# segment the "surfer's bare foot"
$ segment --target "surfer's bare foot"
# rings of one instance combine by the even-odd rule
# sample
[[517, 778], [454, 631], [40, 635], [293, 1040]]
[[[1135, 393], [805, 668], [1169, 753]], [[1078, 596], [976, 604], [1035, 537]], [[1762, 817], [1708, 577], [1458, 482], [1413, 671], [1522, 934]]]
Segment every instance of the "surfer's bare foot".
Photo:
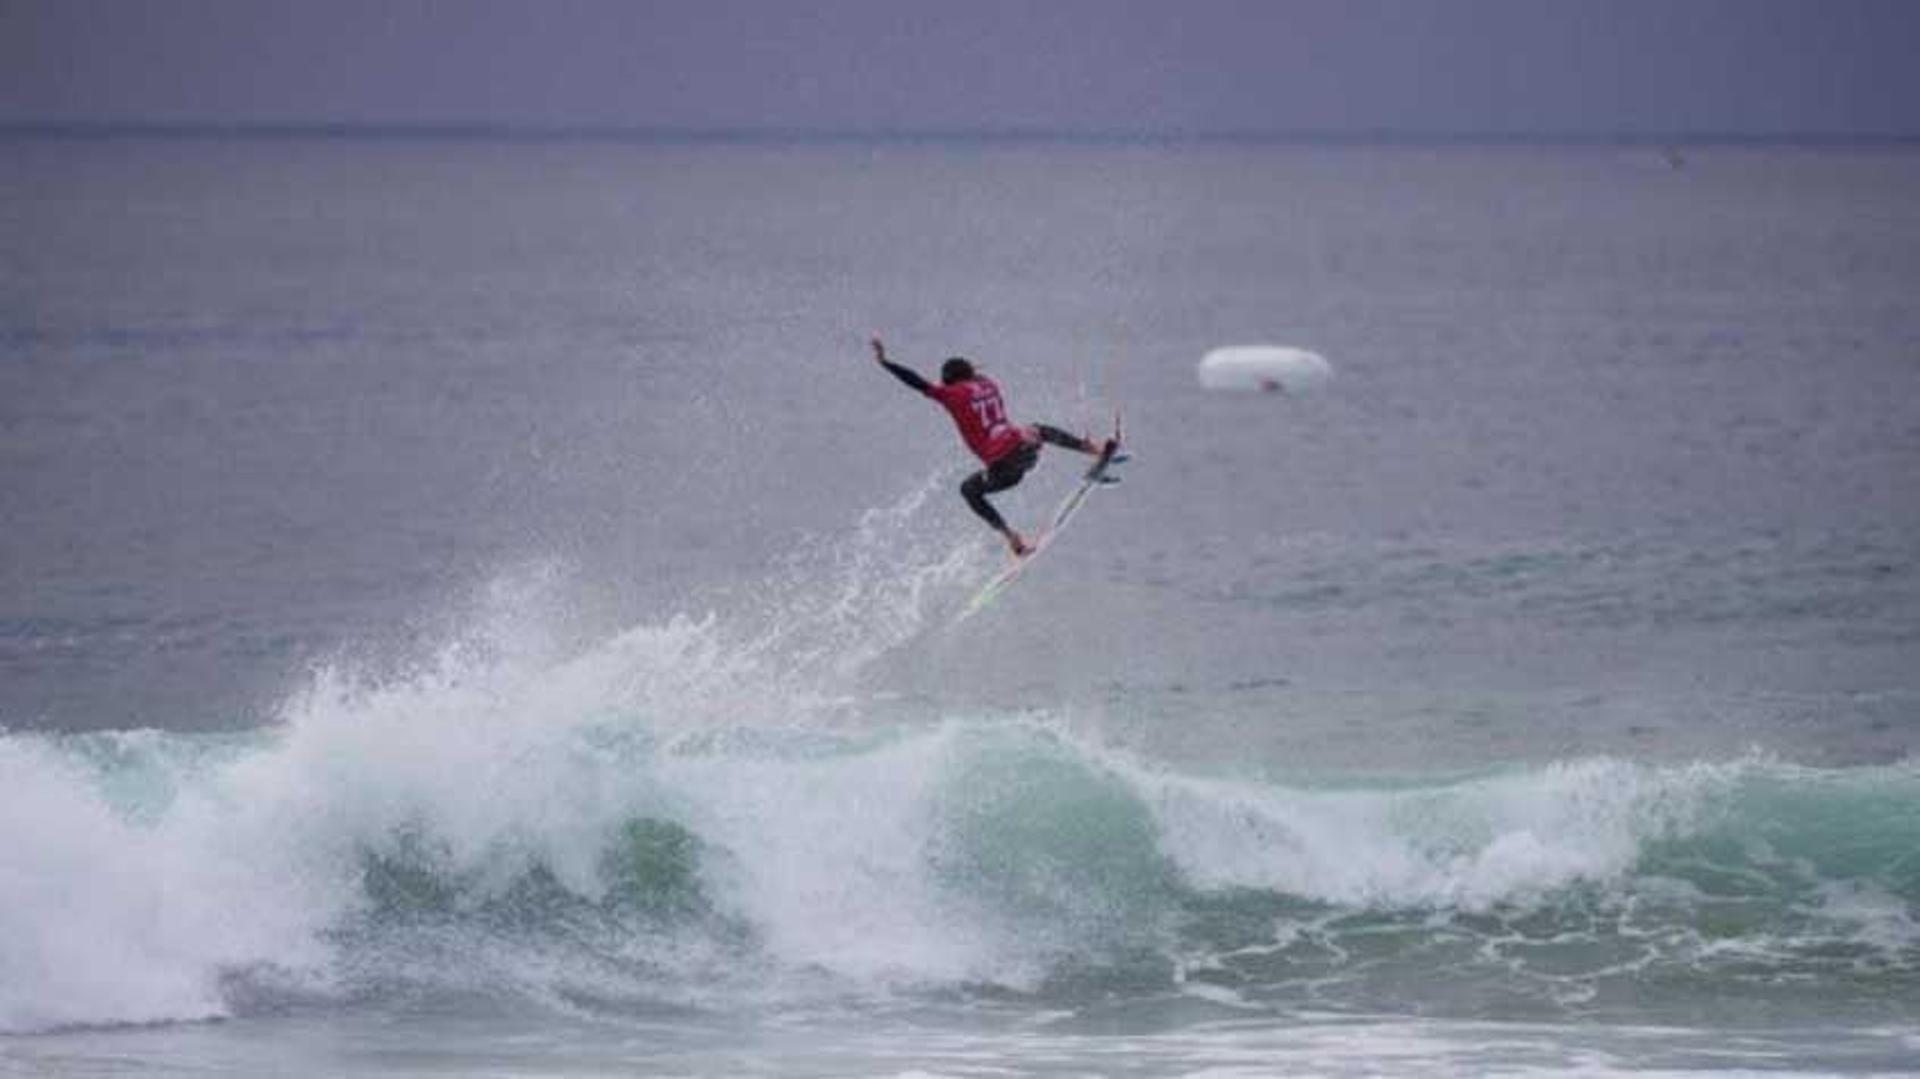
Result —
[[1032, 549], [1018, 532], [1009, 531], [1006, 535], [1012, 554], [1016, 557], [1023, 557], [1031, 553]]

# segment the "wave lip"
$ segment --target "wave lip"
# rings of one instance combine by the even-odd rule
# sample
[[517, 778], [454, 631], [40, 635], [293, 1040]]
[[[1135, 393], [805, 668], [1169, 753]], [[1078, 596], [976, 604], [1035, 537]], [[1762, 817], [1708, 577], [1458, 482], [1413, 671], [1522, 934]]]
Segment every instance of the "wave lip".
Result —
[[1696, 826], [1707, 805], [1732, 777], [1728, 769], [1704, 766], [1664, 772], [1608, 759], [1553, 764], [1542, 769], [1445, 784], [1324, 789], [1187, 778], [1157, 779], [1153, 799], [1167, 846], [1188, 880], [1203, 888], [1254, 888], [1342, 906], [1484, 909], [1496, 903], [1519, 901], [1585, 880], [1610, 880], [1628, 874], [1647, 843], [1681, 834]]

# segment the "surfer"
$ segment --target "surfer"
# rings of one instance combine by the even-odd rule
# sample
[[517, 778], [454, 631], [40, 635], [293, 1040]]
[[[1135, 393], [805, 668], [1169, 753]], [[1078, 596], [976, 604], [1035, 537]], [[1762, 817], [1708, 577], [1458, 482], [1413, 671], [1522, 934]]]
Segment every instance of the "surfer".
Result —
[[870, 343], [877, 362], [909, 387], [942, 405], [953, 419], [965, 444], [986, 466], [963, 481], [960, 491], [972, 510], [1005, 538], [1015, 556], [1025, 556], [1031, 548], [1020, 534], [1010, 527], [984, 496], [1017, 486], [1037, 462], [1042, 443], [1049, 443], [1098, 457], [1108, 446], [1045, 424], [1018, 426], [1009, 421], [998, 383], [980, 373], [963, 357], [951, 357], [942, 364], [939, 385], [932, 384], [911, 369], [888, 360], [883, 342], [875, 336]]

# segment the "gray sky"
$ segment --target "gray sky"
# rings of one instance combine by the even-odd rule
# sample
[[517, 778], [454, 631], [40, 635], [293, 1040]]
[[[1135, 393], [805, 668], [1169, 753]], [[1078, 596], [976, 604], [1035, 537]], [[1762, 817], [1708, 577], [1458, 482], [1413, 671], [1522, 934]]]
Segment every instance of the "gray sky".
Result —
[[1920, 135], [1920, 0], [848, 0], [173, 0], [0, 0], [0, 123], [416, 123], [836, 131], [1036, 131], [1138, 134], [1249, 132]]

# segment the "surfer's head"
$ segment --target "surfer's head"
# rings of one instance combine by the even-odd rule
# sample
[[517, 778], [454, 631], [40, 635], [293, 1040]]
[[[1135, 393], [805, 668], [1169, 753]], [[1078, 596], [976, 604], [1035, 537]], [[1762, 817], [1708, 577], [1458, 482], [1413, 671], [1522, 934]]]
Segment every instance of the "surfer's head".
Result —
[[942, 365], [940, 375], [943, 384], [950, 385], [969, 380], [975, 377], [975, 371], [970, 362], [963, 358], [958, 356], [947, 359]]

